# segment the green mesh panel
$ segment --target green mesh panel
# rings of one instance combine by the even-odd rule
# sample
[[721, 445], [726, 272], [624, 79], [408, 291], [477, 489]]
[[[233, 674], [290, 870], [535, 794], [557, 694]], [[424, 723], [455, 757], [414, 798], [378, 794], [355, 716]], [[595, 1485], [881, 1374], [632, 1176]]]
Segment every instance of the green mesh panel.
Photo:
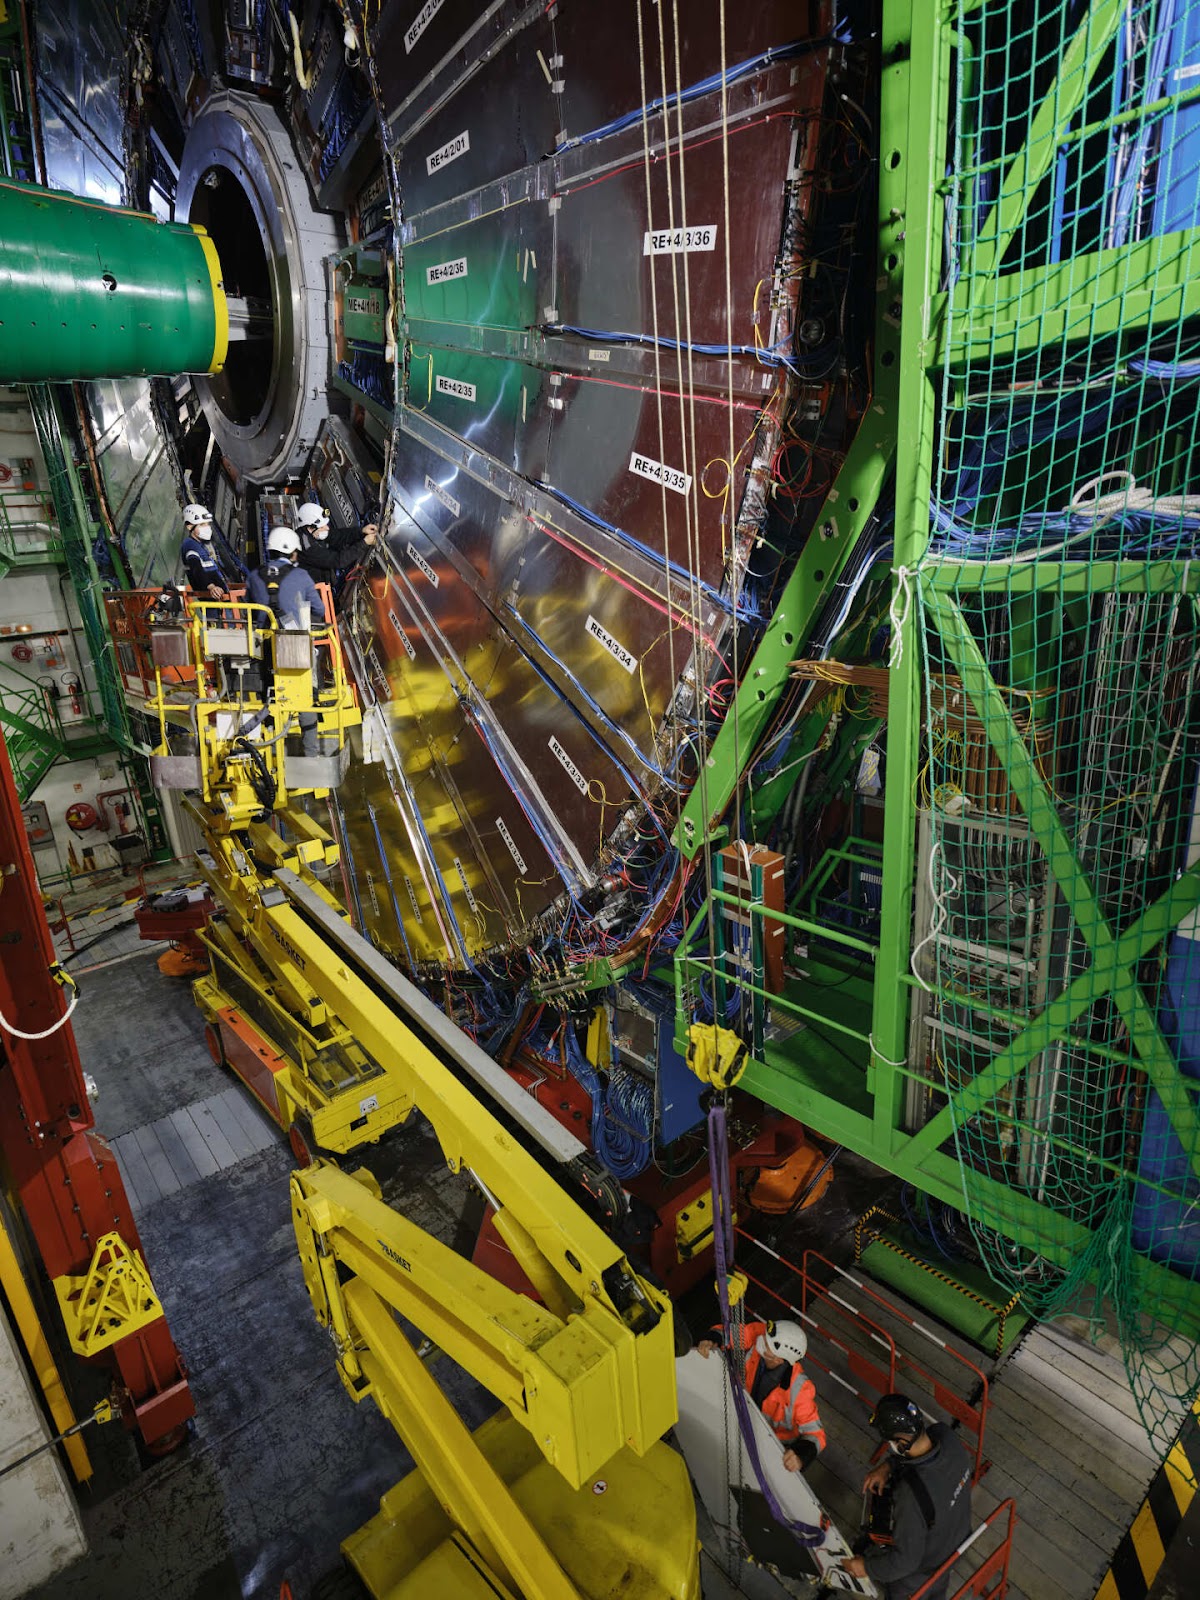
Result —
[[[924, 727], [914, 968], [924, 984], [913, 1013], [909, 1059], [925, 1077], [911, 1087], [906, 1118], [913, 1129], [964, 1088], [953, 1135], [962, 1164], [999, 1181], [998, 1199], [969, 1203], [973, 1230], [989, 1271], [1046, 1316], [1104, 1295], [1115, 1305], [1132, 1382], [1148, 1429], [1162, 1433], [1200, 1377], [1193, 1334], [1182, 1338], [1184, 1306], [1200, 1273], [1200, 926], [1194, 916], [1197, 827], [1200, 537], [1200, 254], [1200, 4], [993, 0], [959, 8], [951, 100], [947, 293], [933, 485], [932, 544], [911, 584], [924, 638]], [[1044, 1265], [1055, 1216], [1088, 1228], [1092, 1242], [1067, 1268]], [[1017, 1219], [1015, 1196], [1032, 1196], [1050, 1209], [1042, 1236]], [[1147, 1275], [1147, 1256], [1173, 1270]]]

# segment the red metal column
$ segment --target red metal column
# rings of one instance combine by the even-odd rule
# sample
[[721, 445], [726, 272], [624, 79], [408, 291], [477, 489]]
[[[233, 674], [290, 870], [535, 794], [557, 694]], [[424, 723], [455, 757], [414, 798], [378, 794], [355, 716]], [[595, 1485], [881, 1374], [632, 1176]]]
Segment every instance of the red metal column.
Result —
[[[142, 1248], [115, 1157], [94, 1125], [71, 1023], [61, 1024], [72, 991], [56, 980], [57, 965], [4, 741], [0, 736], [0, 1149], [49, 1277], [86, 1274], [99, 1236], [113, 1231], [140, 1253]], [[105, 1350], [129, 1396], [124, 1418], [153, 1452], [173, 1448], [194, 1408], [184, 1366], [163, 1316]], [[12, 1029], [28, 1034], [49, 1033], [45, 1038], [22, 1039]]]

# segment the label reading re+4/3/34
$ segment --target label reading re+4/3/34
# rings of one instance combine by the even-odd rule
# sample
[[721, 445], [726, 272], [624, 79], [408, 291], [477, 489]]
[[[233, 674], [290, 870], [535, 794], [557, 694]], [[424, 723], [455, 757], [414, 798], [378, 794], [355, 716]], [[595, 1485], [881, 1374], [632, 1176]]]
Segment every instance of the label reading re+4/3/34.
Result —
[[497, 828], [519, 871], [524, 875], [528, 870], [526, 864], [508, 828], [502, 818], [496, 817]]
[[439, 587], [439, 576], [429, 563], [415, 548], [410, 541], [405, 548], [409, 557], [435, 588]]
[[426, 474], [424, 480], [425, 486], [428, 492], [456, 517], [461, 516], [461, 503], [448, 492], [445, 488]]
[[585, 624], [585, 631], [601, 644], [627, 673], [632, 674], [637, 666], [636, 658], [609, 633], [590, 613]]
[[431, 286], [455, 279], [464, 278], [468, 275], [467, 258], [463, 257], [431, 266], [426, 269], [427, 284]]
[[471, 383], [446, 377], [439, 374], [435, 381], [435, 388], [439, 392], [474, 402], [476, 398], [476, 386]]
[[661, 230], [645, 231], [643, 254], [650, 255], [714, 251], [718, 232], [716, 224]]
[[667, 488], [675, 492], [686, 495], [690, 490], [692, 479], [690, 475], [635, 452], [631, 456], [629, 471], [655, 482], [663, 484]]
[[586, 780], [567, 752], [556, 737], [552, 736], [548, 741], [549, 747], [580, 792], [585, 795], [588, 793], [588, 785]]
[[426, 157], [427, 175], [431, 176], [445, 166], [470, 151], [469, 130], [464, 130], [437, 150]]

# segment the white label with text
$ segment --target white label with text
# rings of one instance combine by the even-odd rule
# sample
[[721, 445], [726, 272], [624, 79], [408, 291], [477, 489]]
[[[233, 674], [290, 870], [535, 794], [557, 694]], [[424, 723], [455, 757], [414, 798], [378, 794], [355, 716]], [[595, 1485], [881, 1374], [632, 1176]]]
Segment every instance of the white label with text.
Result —
[[408, 556], [423, 573], [435, 588], [439, 586], [439, 578], [437, 573], [415, 548], [410, 541], [406, 547]]
[[436, 391], [470, 401], [476, 400], [476, 385], [446, 377], [440, 374], [436, 377], [435, 384]]
[[365, 1117], [379, 1109], [379, 1101], [378, 1096], [372, 1095], [366, 1097], [360, 1101], [360, 1116]]
[[629, 470], [634, 473], [650, 480], [661, 484], [675, 492], [686, 495], [690, 490], [692, 482], [691, 476], [677, 469], [665, 465], [634, 451], [631, 457]]
[[394, 610], [388, 609], [388, 618], [400, 639], [410, 660], [415, 661], [416, 657], [416, 651], [405, 630]]
[[518, 849], [510, 832], [502, 818], [496, 817], [496, 824], [502, 838], [519, 871], [524, 874], [528, 871], [526, 864]]
[[469, 151], [469, 131], [465, 130], [426, 158], [427, 174], [431, 175]]
[[611, 635], [593, 616], [589, 615], [586, 622], [585, 631], [599, 642], [614, 658], [627, 673], [632, 674], [637, 664], [636, 658]]
[[464, 278], [468, 275], [467, 258], [456, 258], [456, 259], [428, 267], [426, 271], [427, 285], [434, 285], [455, 279]]
[[707, 225], [673, 229], [645, 231], [643, 255], [683, 253], [702, 251], [709, 252], [715, 249], [717, 234], [717, 225]]
[[464, 869], [460, 859], [456, 857], [454, 861], [454, 865], [460, 879], [467, 900], [473, 914], [478, 917], [478, 905], [466, 877]]
[[610, 351], [606, 349], [594, 349], [589, 350], [588, 357], [588, 361], [593, 362], [608, 363], [610, 360]]
[[447, 509], [457, 518], [461, 513], [461, 503], [444, 488], [429, 476], [427, 474], [424, 480], [426, 489]]
[[588, 791], [587, 781], [577, 767], [568, 753], [553, 735], [548, 742], [551, 750], [565, 770], [572, 781], [582, 794], [587, 795]]
[[414, 19], [404, 36], [405, 52], [409, 54], [419, 39], [441, 7], [443, 0], [426, 0]]
[[410, 878], [405, 877], [405, 883], [407, 891], [414, 914], [418, 923], [421, 924], [423, 920], [419, 909], [413, 885]]

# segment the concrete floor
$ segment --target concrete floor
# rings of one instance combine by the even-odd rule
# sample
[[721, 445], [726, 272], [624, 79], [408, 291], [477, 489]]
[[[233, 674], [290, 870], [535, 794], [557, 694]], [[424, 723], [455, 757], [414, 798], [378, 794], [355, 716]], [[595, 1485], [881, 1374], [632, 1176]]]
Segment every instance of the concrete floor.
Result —
[[[38, 1600], [124, 1600], [147, 1594], [159, 1600], [230, 1600], [236, 1596], [278, 1597], [282, 1580], [303, 1600], [317, 1578], [337, 1565], [340, 1540], [375, 1513], [380, 1495], [412, 1466], [397, 1436], [369, 1402], [356, 1407], [340, 1384], [328, 1341], [316, 1324], [301, 1276], [290, 1219], [287, 1181], [294, 1159], [282, 1136], [230, 1168], [193, 1181], [135, 1211], [149, 1266], [189, 1373], [197, 1408], [194, 1437], [174, 1456], [143, 1469], [132, 1441], [118, 1426], [88, 1431], [97, 1473], [82, 1512], [92, 1553], [36, 1592]], [[84, 1066], [97, 1080], [97, 1125], [111, 1140], [221, 1092], [233, 1081], [209, 1056], [187, 983], [161, 977], [151, 951], [120, 931], [81, 960], [78, 967], [116, 955], [114, 963], [85, 973], [74, 1025]], [[444, 1166], [429, 1129], [415, 1120], [366, 1157], [390, 1200], [402, 1199], [406, 1213], [444, 1238], [451, 1236], [465, 1192]], [[446, 1385], [472, 1427], [495, 1403], [459, 1372]]]

